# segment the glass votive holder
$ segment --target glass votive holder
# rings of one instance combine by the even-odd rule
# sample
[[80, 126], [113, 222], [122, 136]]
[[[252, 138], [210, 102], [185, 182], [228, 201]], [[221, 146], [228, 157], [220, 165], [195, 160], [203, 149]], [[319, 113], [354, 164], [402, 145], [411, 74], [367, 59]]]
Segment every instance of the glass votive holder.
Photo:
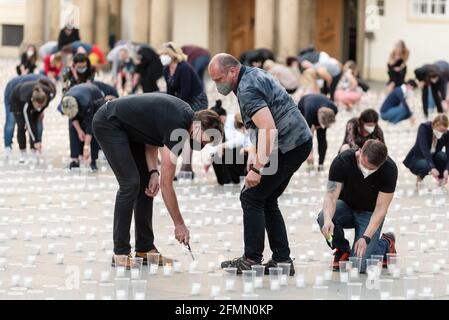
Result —
[[201, 294], [202, 282], [203, 273], [199, 271], [191, 271], [193, 272], [189, 272], [190, 292], [192, 296], [198, 296]]
[[100, 283], [99, 288], [99, 297], [102, 301], [103, 300], [109, 301], [114, 300], [115, 292], [115, 284], [106, 282], [104, 283]]
[[221, 290], [222, 290], [223, 274], [214, 273], [212, 274], [208, 274], [208, 279], [210, 291], [210, 295], [209, 293], [210, 298], [214, 299], [220, 296]]
[[252, 268], [252, 270], [256, 272], [254, 283], [255, 289], [262, 289], [264, 286], [264, 281], [265, 271], [266, 267], [263, 265], [253, 265]]
[[148, 274], [151, 275], [157, 275], [159, 269], [160, 261], [160, 253], [149, 253], [147, 254], [147, 258]]
[[282, 269], [281, 282], [281, 286], [288, 286], [288, 280], [290, 275], [291, 265], [290, 263], [278, 263], [277, 266]]
[[340, 261], [339, 264], [339, 268], [340, 268], [339, 272], [340, 276], [340, 282], [343, 283], [348, 283], [349, 281], [349, 276], [352, 269], [352, 263], [349, 261]]
[[394, 281], [391, 279], [380, 279], [379, 281], [379, 285], [380, 299], [383, 300], [390, 300], [392, 296], [393, 292], [393, 285]]
[[97, 299], [97, 294], [98, 282], [96, 281], [91, 280], [87, 281], [83, 281], [81, 284], [82, 289], [84, 292], [84, 300], [87, 300], [92, 301]]
[[146, 299], [147, 285], [147, 280], [134, 280], [131, 282], [133, 295], [133, 300], [140, 300], [138, 301], [144, 300]]
[[235, 291], [235, 287], [237, 275], [237, 268], [224, 268], [223, 271], [224, 276], [223, 278], [225, 291], [229, 292], [230, 291]]
[[163, 273], [164, 277], [171, 277], [173, 274], [173, 261], [174, 260], [163, 257]]
[[329, 288], [326, 286], [314, 286], [313, 289], [313, 294], [314, 300], [327, 300], [328, 290]]
[[417, 297], [417, 293], [419, 285], [419, 278], [415, 277], [404, 277], [403, 280], [404, 286], [404, 290], [405, 298], [408, 300], [415, 300]]
[[361, 265], [362, 259], [359, 257], [350, 257], [349, 260], [352, 264], [352, 267], [350, 273], [350, 279], [358, 279], [361, 269]]
[[388, 253], [387, 256], [387, 267], [390, 274], [391, 275], [393, 275], [394, 269], [398, 268], [399, 264], [399, 260], [397, 254]]
[[242, 270], [243, 280], [243, 291], [244, 295], [250, 295], [254, 294], [254, 280], [256, 273], [256, 271], [250, 270], [244, 270], [243, 272]]
[[131, 275], [131, 279], [134, 280], [138, 280], [141, 278], [141, 274], [143, 263], [143, 258], [139, 257], [131, 257], [133, 258], [128, 258], [130, 259]]
[[362, 283], [355, 282], [351, 282], [347, 284], [348, 298], [348, 300], [361, 300], [362, 287]]
[[126, 272], [128, 269], [130, 265], [129, 256], [127, 255], [114, 255], [113, 260], [114, 258], [114, 264], [116, 272], [116, 277], [119, 278], [123, 278], [126, 276]]
[[272, 267], [274, 268], [269, 268], [270, 286], [270, 290], [273, 291], [279, 291], [281, 288], [281, 278], [283, 274], [283, 269], [279, 267]]
[[116, 278], [115, 281], [115, 292], [116, 300], [128, 300], [129, 298], [129, 289], [130, 279], [128, 278]]
[[85, 258], [84, 260], [83, 279], [87, 281], [92, 280], [94, 276], [94, 270], [95, 262], [96, 260], [92, 258]]
[[378, 259], [367, 259], [366, 262], [367, 266], [367, 270], [368, 280], [374, 280], [379, 278], [380, 276], [379, 263]]

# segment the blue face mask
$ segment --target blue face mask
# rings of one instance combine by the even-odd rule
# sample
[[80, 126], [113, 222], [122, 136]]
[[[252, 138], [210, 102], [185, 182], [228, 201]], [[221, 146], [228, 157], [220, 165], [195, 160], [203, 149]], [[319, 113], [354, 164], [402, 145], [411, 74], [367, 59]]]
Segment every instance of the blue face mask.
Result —
[[88, 69], [89, 68], [85, 67], [83, 68], [79, 68], [75, 69], [77, 70], [77, 73], [82, 74], [86, 73]]
[[229, 95], [232, 92], [233, 88], [232, 89], [232, 84], [228, 83], [216, 83], [216, 85], [218, 92], [224, 96], [225, 96]]

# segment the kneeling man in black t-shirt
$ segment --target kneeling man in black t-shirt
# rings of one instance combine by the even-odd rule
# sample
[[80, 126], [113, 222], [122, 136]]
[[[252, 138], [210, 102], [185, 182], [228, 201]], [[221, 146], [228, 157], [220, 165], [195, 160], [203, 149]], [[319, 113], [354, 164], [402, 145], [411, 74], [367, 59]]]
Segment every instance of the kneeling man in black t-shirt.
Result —
[[[327, 193], [325, 197], [323, 210], [317, 219], [322, 232], [331, 248], [335, 249], [334, 270], [338, 270], [340, 261], [347, 261], [352, 255], [362, 258], [361, 272], [366, 272], [366, 260], [373, 255], [381, 255], [386, 256], [387, 253], [396, 253], [395, 244], [395, 236], [391, 233], [381, 235], [381, 230], [395, 191], [398, 174], [397, 166], [392, 159], [388, 157], [387, 147], [381, 142], [374, 140], [368, 140], [361, 151], [348, 150], [342, 153], [334, 160], [330, 169]], [[345, 238], [344, 229], [355, 229], [355, 240], [351, 251], [350, 242]]]

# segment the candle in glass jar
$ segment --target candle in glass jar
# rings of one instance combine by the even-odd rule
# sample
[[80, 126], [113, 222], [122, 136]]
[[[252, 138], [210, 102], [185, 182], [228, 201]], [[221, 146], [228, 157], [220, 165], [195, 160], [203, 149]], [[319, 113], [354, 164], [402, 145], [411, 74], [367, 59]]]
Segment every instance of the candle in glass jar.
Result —
[[280, 281], [276, 279], [272, 279], [270, 282], [270, 290], [273, 291], [279, 291], [280, 289]]
[[244, 293], [247, 294], [252, 294], [254, 290], [254, 286], [252, 282], [244, 282]]
[[191, 294], [194, 296], [199, 295], [201, 287], [201, 283], [192, 283], [191, 290]]
[[57, 253], [56, 260], [56, 264], [60, 265], [64, 264], [64, 254], [59, 253], [58, 255]]
[[163, 267], [163, 272], [165, 277], [166, 276], [167, 277], [172, 275], [172, 265], [167, 264]]
[[233, 291], [235, 286], [235, 281], [231, 279], [227, 279], [225, 283], [225, 290], [228, 291]]

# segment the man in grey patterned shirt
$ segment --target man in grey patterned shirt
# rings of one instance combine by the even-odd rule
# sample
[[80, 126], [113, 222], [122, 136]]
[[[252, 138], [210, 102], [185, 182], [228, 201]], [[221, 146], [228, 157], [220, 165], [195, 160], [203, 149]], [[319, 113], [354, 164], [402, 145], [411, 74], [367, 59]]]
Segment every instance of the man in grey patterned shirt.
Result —
[[312, 147], [312, 135], [308, 126], [293, 100], [283, 87], [270, 75], [263, 70], [242, 66], [236, 58], [227, 54], [218, 54], [212, 59], [209, 69], [212, 80], [216, 83], [218, 91], [225, 96], [234, 91], [238, 99], [243, 120], [247, 129], [255, 133], [256, 138], [248, 160], [248, 174], [245, 180], [245, 187], [242, 191], [240, 198], [244, 214], [244, 232], [245, 252], [243, 257], [222, 263], [222, 267], [236, 267], [239, 273], [245, 270], [251, 270], [252, 265], [256, 265], [262, 263], [266, 230], [273, 255], [271, 260], [266, 264], [266, 273], [270, 267], [275, 267], [280, 263], [292, 263], [291, 275], [294, 274], [285, 224], [278, 203], [278, 199], [286, 189], [292, 177], [309, 155]]

